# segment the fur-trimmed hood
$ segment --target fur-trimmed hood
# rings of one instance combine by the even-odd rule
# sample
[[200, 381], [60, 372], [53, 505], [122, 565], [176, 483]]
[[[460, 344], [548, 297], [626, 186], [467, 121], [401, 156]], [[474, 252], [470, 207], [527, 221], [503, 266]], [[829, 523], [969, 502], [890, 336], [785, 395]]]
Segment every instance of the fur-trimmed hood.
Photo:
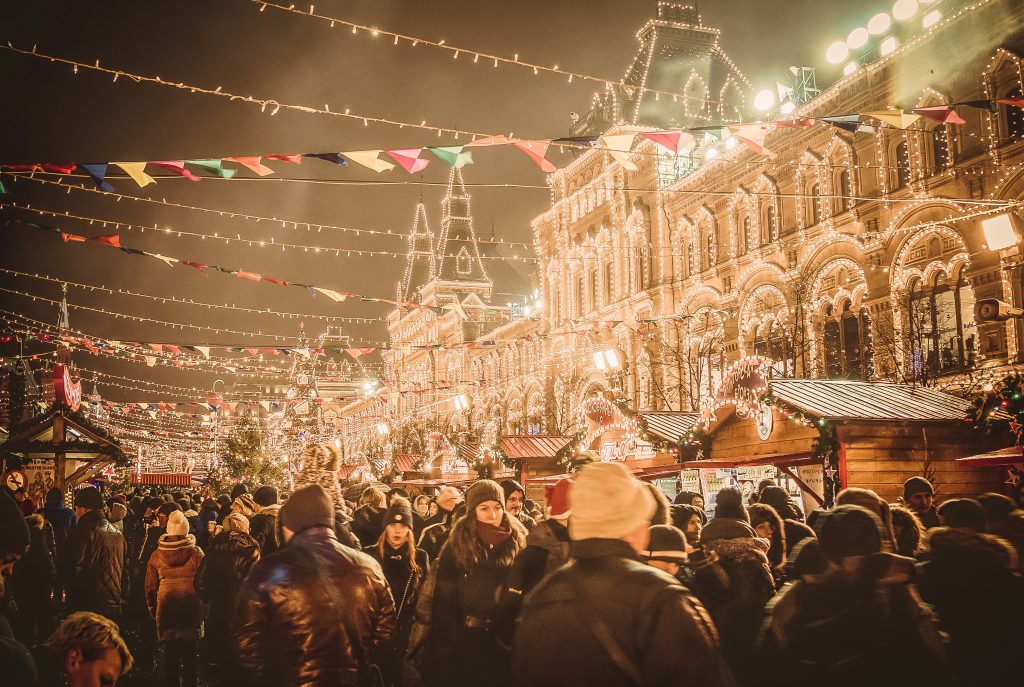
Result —
[[1013, 546], [1000, 537], [988, 534], [980, 533], [968, 528], [939, 527], [929, 531], [927, 537], [930, 559], [937, 562], [951, 562], [959, 564], [967, 560], [984, 561], [991, 563], [997, 563], [1010, 569], [1015, 569], [1018, 563], [1017, 554]]

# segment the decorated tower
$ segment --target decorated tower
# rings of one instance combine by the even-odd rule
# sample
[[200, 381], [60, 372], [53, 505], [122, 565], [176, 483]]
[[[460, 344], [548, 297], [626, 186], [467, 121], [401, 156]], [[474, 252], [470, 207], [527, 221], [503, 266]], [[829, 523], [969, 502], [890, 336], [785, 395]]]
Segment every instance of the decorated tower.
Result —
[[300, 443], [322, 440], [325, 426], [317, 385], [318, 359], [321, 350], [312, 346], [304, 328], [304, 324], [300, 324], [299, 344], [292, 351], [293, 355], [289, 386], [286, 392], [285, 416], [283, 425], [289, 435]]
[[420, 287], [437, 277], [437, 257], [434, 251], [434, 236], [430, 230], [425, 207], [421, 199], [416, 208], [414, 221], [407, 240], [407, 264], [401, 280], [398, 285], [397, 297], [399, 301], [416, 301], [419, 297]]

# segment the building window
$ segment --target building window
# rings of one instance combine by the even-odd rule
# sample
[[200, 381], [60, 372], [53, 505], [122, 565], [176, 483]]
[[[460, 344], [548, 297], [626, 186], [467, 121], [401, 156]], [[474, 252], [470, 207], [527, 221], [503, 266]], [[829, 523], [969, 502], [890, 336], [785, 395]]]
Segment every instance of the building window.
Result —
[[935, 375], [963, 369], [973, 364], [975, 341], [974, 335], [967, 335], [965, 331], [965, 321], [970, 318], [970, 304], [973, 300], [961, 272], [955, 280], [941, 274], [936, 280], [935, 284], [929, 287], [918, 279], [912, 286], [908, 294], [909, 332], [912, 370], [922, 375]]
[[604, 267], [604, 280], [605, 300], [605, 304], [609, 304], [612, 302], [613, 294], [613, 263], [609, 260]]
[[[1018, 140], [1024, 138], [1024, 109], [1007, 104], [1002, 106], [1002, 116], [1005, 117], [1007, 129], [1007, 135], [1010, 140]], [[1023, 97], [1021, 88], [1015, 88], [1008, 93], [1003, 97], [1019, 99]]]
[[582, 274], [577, 276], [575, 283], [575, 295], [576, 311], [577, 315], [582, 315], [585, 313], [584, 288], [584, 278]]
[[702, 271], [709, 269], [711, 266], [711, 256], [713, 252], [715, 239], [713, 231], [707, 233], [706, 237], [705, 248], [701, 255], [701, 265]]
[[821, 218], [820, 209], [820, 184], [813, 184], [810, 189], [808, 201], [809, 205], [810, 217], [809, 226], [813, 226], [819, 223]]
[[761, 245], [767, 245], [778, 235], [777, 218], [777, 213], [774, 205], [768, 205], [766, 212], [766, 220], [761, 232]]
[[905, 188], [910, 182], [911, 170], [910, 165], [909, 148], [906, 141], [902, 141], [895, 147], [896, 183], [896, 189]]
[[946, 125], [939, 125], [934, 128], [931, 133], [932, 137], [932, 146], [933, 168], [936, 174], [943, 172], [949, 167], [950, 161], [950, 151], [948, 133]]
[[697, 352], [695, 385], [699, 402], [697, 407], [701, 407], [705, 401], [713, 398], [722, 382], [722, 373], [725, 366], [724, 355], [724, 346], [720, 337], [704, 341], [699, 347]]
[[460, 275], [469, 275], [471, 272], [471, 258], [469, 252], [464, 245], [457, 254], [456, 257], [456, 272]]
[[871, 357], [873, 353], [870, 344], [870, 319], [866, 309], [862, 308], [859, 312], [853, 312], [850, 301], [845, 301], [842, 313], [836, 313], [829, 307], [823, 329], [824, 357], [826, 377], [833, 379], [867, 379], [871, 367]]
[[591, 309], [597, 309], [599, 306], [599, 299], [598, 280], [596, 268], [589, 269], [590, 293], [590, 297]]
[[794, 376], [795, 364], [792, 342], [782, 324], [773, 319], [755, 328], [754, 333], [754, 355], [764, 356], [773, 361], [772, 368], [772, 376], [787, 378]]
[[837, 200], [836, 205], [840, 214], [848, 211], [852, 206], [852, 188], [850, 182], [850, 172], [847, 170], [842, 170], [837, 177], [836, 192]]
[[749, 241], [751, 224], [750, 217], [746, 216], [738, 223], [740, 234], [737, 238], [737, 255], [745, 255], [749, 249]]

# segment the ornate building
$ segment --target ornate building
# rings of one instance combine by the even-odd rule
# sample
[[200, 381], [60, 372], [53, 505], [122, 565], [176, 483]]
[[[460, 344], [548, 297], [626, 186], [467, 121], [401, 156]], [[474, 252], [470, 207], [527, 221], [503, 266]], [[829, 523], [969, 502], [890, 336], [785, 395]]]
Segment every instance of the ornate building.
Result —
[[[764, 127], [756, 145], [747, 145], [717, 129], [726, 122], [752, 121], [750, 84], [717, 44], [718, 31], [704, 26], [695, 7], [660, 2], [657, 16], [639, 31], [640, 48], [621, 86], [595, 95], [590, 112], [574, 119], [573, 136], [638, 133], [628, 155], [597, 146], [548, 177], [554, 203], [532, 221], [538, 263], [539, 319], [484, 315], [492, 289], [479, 255], [460, 171], [452, 174], [436, 249], [421, 205], [409, 237], [410, 259], [399, 292], [434, 309], [396, 310], [389, 319], [388, 397], [352, 405], [345, 415], [402, 424], [422, 421], [442, 432], [480, 429], [492, 420], [511, 433], [572, 433], [577, 407], [593, 391], [615, 386], [637, 410], [697, 410], [716, 391], [729, 364], [755, 354], [774, 359], [773, 376], [884, 380], [963, 389], [1024, 358], [1021, 321], [975, 323], [975, 300], [991, 297], [1024, 307], [1019, 249], [988, 250], [982, 222], [1004, 214], [1020, 230], [1019, 206], [1006, 207], [1024, 196], [1024, 110], [1009, 104], [958, 107], [960, 126], [921, 117], [904, 128], [889, 125], [893, 116], [835, 119], [839, 115], [1021, 97], [1024, 42], [1020, 33], [996, 37], [983, 27], [1006, 26], [1015, 4], [1009, 0], [981, 0], [944, 7], [945, 17], [844, 76], [784, 118], [790, 124]], [[641, 133], [683, 127], [691, 132], [674, 153]], [[996, 45], [970, 45], [953, 65], [949, 48], [979, 37]], [[365, 435], [366, 423], [350, 422], [347, 442]]]

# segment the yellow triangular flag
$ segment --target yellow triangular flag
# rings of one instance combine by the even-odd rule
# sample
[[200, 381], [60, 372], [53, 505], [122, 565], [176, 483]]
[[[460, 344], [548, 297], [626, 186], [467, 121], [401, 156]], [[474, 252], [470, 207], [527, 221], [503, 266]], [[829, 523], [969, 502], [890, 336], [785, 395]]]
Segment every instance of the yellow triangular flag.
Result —
[[636, 165], [629, 160], [629, 153], [635, 134], [630, 133], [628, 134], [607, 135], [599, 137], [602, 146], [608, 149], [609, 154], [625, 169], [631, 171], [637, 171]]
[[379, 159], [378, 157], [382, 150], [365, 150], [359, 151], [340, 152], [342, 156], [379, 173], [385, 171], [394, 169], [395, 165], [384, 160]]
[[112, 162], [111, 164], [118, 166], [126, 173], [141, 187], [151, 184], [157, 183], [152, 177], [145, 173], [146, 162]]
[[864, 115], [873, 117], [882, 122], [901, 129], [906, 129], [919, 119], [920, 115], [911, 113], [907, 114], [901, 109], [899, 110], [878, 111], [863, 113]]

